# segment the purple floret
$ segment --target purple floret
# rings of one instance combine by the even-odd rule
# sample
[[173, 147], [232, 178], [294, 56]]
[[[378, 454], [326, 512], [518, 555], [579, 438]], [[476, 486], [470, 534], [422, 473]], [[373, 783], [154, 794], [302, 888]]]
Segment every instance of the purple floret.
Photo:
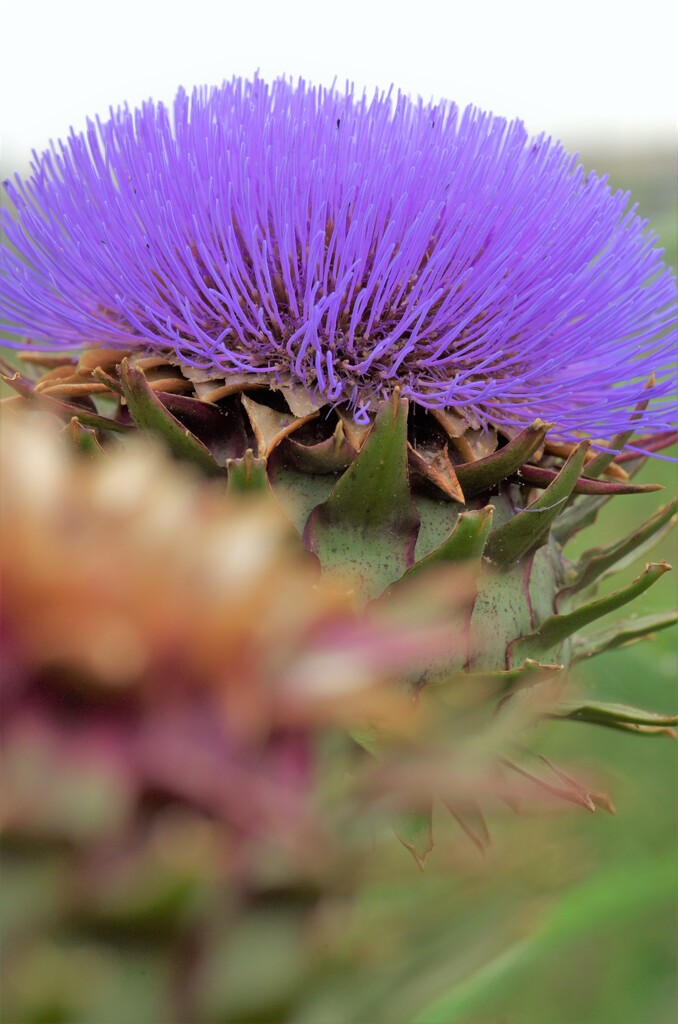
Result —
[[17, 215], [3, 214], [10, 243], [0, 256], [2, 309], [15, 345], [24, 334], [38, 348], [73, 350], [90, 344], [164, 352], [218, 375], [249, 372], [298, 383], [320, 402], [349, 404], [360, 421], [395, 388], [426, 408], [453, 407], [483, 424], [523, 425], [538, 417], [555, 422], [554, 436], [607, 438], [631, 425], [633, 411], [653, 370], [657, 377], [651, 404], [633, 424], [640, 430], [667, 431], [675, 416], [676, 282], [645, 223], [603, 179], [586, 173], [562, 147], [543, 136], [531, 140], [523, 126], [471, 108], [417, 103], [391, 92], [368, 97], [291, 83], [235, 80], [220, 87], [179, 92], [172, 110], [150, 101], [134, 112], [124, 107], [35, 159], [31, 179], [6, 184]]

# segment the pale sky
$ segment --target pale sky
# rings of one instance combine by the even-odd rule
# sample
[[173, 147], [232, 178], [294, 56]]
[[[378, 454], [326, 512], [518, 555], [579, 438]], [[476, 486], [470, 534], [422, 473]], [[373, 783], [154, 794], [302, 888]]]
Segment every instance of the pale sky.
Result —
[[260, 0], [52, 0], [17, 0], [6, 2], [1, 22], [3, 36], [0, 87], [4, 171], [24, 163], [31, 147], [43, 148], [49, 140], [124, 101], [135, 104], [148, 97], [170, 100], [179, 84], [217, 83], [235, 74], [250, 75], [258, 68], [265, 77], [287, 74], [325, 84], [350, 79], [360, 87], [397, 85], [413, 95], [475, 104], [499, 114], [522, 117], [531, 131], [559, 135], [572, 149], [598, 144], [629, 150], [648, 144], [675, 145], [678, 96], [676, 72], [677, 4], [663, 0], [409, 0], [317, 0], [313, 2]]

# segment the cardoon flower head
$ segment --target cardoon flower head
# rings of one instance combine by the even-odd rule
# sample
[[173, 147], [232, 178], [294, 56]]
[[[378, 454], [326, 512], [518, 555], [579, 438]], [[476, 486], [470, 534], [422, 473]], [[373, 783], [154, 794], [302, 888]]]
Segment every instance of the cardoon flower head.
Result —
[[[669, 365], [676, 317], [676, 284], [646, 226], [626, 200], [545, 135], [531, 140], [522, 124], [450, 103], [425, 104], [391, 92], [368, 96], [277, 80], [270, 87], [258, 78], [178, 93], [172, 109], [148, 101], [139, 110], [119, 109], [35, 159], [31, 179], [6, 184], [18, 217], [4, 216], [4, 227], [14, 248], [1, 255], [3, 312], [16, 336], [27, 335], [38, 348], [67, 351], [91, 344], [165, 355], [214, 377], [245, 374], [304, 390], [317, 405], [347, 406], [360, 424], [395, 390], [426, 409], [454, 408], [471, 425], [525, 426], [537, 417], [554, 422], [551, 437], [608, 439], [632, 425], [654, 431], [668, 430], [676, 378]], [[645, 411], [632, 413], [654, 372], [653, 401]]]
[[[149, 102], [137, 111], [119, 110], [35, 160], [32, 178], [7, 185], [17, 213], [3, 219], [10, 244], [0, 256], [2, 308], [26, 373], [9, 368], [10, 410], [65, 423], [56, 446], [10, 430], [3, 440], [11, 486], [4, 505], [15, 535], [3, 552], [8, 576], [5, 629], [10, 641], [10, 804], [15, 763], [21, 769], [26, 701], [44, 721], [42, 748], [75, 752], [109, 723], [129, 801], [128, 821], [91, 850], [92, 863], [103, 865], [94, 900], [78, 888], [91, 854], [70, 831], [55, 836], [76, 862], [75, 916], [63, 915], [69, 943], [92, 906], [97, 930], [118, 963], [117, 938], [146, 925], [116, 874], [118, 860], [149, 906], [144, 880], [157, 873], [144, 845], [166, 803], [179, 821], [214, 824], [218, 861], [236, 865], [234, 877], [204, 868], [219, 890], [216, 899], [171, 876], [168, 890], [151, 886], [150, 905], [163, 908], [146, 934], [162, 938], [157, 961], [173, 985], [154, 1021], [177, 1001], [181, 1020], [308, 1019], [337, 963], [297, 955], [335, 914], [337, 881], [345, 904], [347, 879], [365, 876], [358, 855], [388, 821], [421, 866], [433, 847], [433, 806], [449, 811], [476, 845], [486, 850], [496, 799], [514, 807], [538, 795], [588, 809], [611, 809], [609, 797], [532, 751], [532, 724], [577, 721], [644, 735], [673, 734], [678, 717], [568, 690], [569, 667], [674, 626], [675, 612], [609, 620], [671, 569], [661, 560], [599, 593], [597, 589], [676, 524], [678, 497], [628, 534], [573, 558], [566, 547], [610, 499], [657, 489], [633, 480], [645, 456], [669, 445], [677, 285], [627, 198], [581, 168], [556, 143], [474, 109], [424, 105], [390, 93], [373, 97], [256, 79], [178, 95], [172, 110]], [[271, 930], [302, 989], [258, 971], [244, 1002], [229, 1001], [243, 956], [277, 907], [294, 930]], [[155, 447], [126, 450], [133, 434], [151, 434], [195, 473], [177, 476]], [[49, 792], [74, 770], [41, 753]], [[6, 821], [43, 831], [20, 801]], [[354, 741], [378, 756], [369, 771]], [[70, 461], [53, 456], [65, 446], [78, 450]], [[177, 850], [196, 846], [174, 831]], [[56, 999], [63, 1020], [79, 1017]], [[37, 1018], [20, 1003], [16, 1019]]]

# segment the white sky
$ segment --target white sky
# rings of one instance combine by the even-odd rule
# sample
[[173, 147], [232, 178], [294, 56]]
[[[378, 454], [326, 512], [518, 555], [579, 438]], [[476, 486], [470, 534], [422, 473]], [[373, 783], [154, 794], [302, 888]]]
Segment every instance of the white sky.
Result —
[[24, 162], [31, 147], [43, 148], [50, 137], [63, 135], [71, 124], [81, 127], [87, 114], [103, 113], [124, 100], [134, 104], [148, 97], [170, 100], [179, 84], [217, 83], [236, 74], [250, 75], [258, 67], [266, 78], [285, 73], [323, 83], [349, 78], [362, 87], [386, 86], [393, 82], [412, 94], [476, 104], [507, 116], [521, 116], [533, 132], [544, 130], [562, 137], [572, 149], [597, 143], [630, 150], [649, 143], [675, 146], [678, 94], [676, 63], [678, 5], [664, 0], [432, 0], [380, 2], [373, 0], [280, 0], [182, 0], [14, 0], [6, 3], [1, 21], [0, 116], [5, 171]]

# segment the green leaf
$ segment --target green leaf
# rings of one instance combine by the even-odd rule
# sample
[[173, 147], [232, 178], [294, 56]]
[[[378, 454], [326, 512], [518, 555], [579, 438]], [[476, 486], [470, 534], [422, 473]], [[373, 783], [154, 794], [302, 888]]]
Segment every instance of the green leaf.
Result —
[[655, 633], [671, 626], [678, 624], [678, 611], [674, 610], [669, 612], [650, 615], [635, 619], [631, 619], [615, 623], [612, 627], [582, 638], [576, 642], [573, 650], [572, 661], [577, 662], [591, 658], [607, 651], [625, 647], [648, 638], [652, 638]]
[[268, 489], [268, 479], [266, 469], [266, 459], [255, 458], [252, 449], [247, 449], [242, 459], [227, 459], [228, 483], [228, 491], [239, 493]]
[[141, 370], [131, 365], [127, 359], [123, 359], [120, 365], [120, 378], [126, 402], [131, 416], [140, 429], [146, 430], [162, 439], [174, 455], [192, 462], [209, 475], [221, 475], [223, 471], [217, 464], [208, 448], [172, 415], [153, 391]]
[[413, 498], [420, 520], [420, 525], [415, 548], [415, 562], [425, 557], [446, 540], [453, 528], [461, 509], [460, 505], [445, 499], [439, 499], [414, 491]]
[[507, 661], [507, 651], [514, 639], [529, 632], [532, 627], [532, 620], [525, 590], [525, 567], [521, 564], [503, 572], [491, 564], [485, 563], [477, 581], [477, 594], [473, 607], [468, 633], [468, 664], [472, 672], [499, 672], [511, 666]]
[[432, 824], [432, 807], [430, 806], [424, 810], [405, 814], [394, 829], [399, 840], [413, 856], [420, 870], [424, 869], [426, 859], [434, 847]]
[[92, 378], [99, 383], [103, 384], [114, 394], [120, 397], [124, 397], [124, 393], [120, 381], [104, 370], [101, 366], [98, 366], [91, 371]]
[[347, 469], [355, 457], [356, 453], [346, 439], [342, 421], [338, 420], [333, 436], [315, 444], [307, 445], [300, 443], [292, 437], [288, 437], [281, 443], [280, 448], [288, 465], [304, 473], [323, 474], [342, 472]]
[[587, 701], [569, 701], [559, 703], [547, 713], [547, 718], [566, 719], [627, 730], [647, 732], [673, 733], [673, 728], [678, 722], [678, 716], [654, 712], [623, 704]]
[[578, 497], [556, 520], [552, 528], [552, 535], [561, 545], [565, 545], [574, 535], [594, 523], [601, 509], [605, 506], [612, 496], [608, 495], [588, 496]]
[[581, 472], [589, 445], [589, 441], [582, 441], [568, 459], [556, 478], [537, 500], [517, 514], [514, 518], [491, 534], [487, 545], [486, 556], [499, 567], [504, 568], [514, 564], [534, 548], [545, 542], [552, 522], [560, 512], [571, 493]]
[[590, 549], [584, 552], [576, 568], [576, 578], [559, 596], [567, 596], [590, 585], [596, 581], [610, 574], [609, 570], [619, 571], [631, 564], [656, 542], [658, 534], [665, 533], [675, 522], [674, 518], [678, 507], [678, 497], [662, 508], [641, 526], [621, 540], [609, 546]]
[[98, 457], [106, 454], [99, 441], [95, 430], [91, 428], [83, 426], [77, 417], [73, 417], [64, 429], [62, 433], [80, 454], [90, 457]]
[[208, 449], [218, 466], [225, 467], [228, 459], [242, 458], [248, 445], [242, 415], [242, 409], [237, 401], [231, 400], [219, 405], [188, 396], [153, 390], [163, 405], [184, 427], [189, 429]]
[[562, 579], [562, 557], [556, 545], [550, 540], [535, 551], [525, 565], [526, 581], [526, 589], [529, 599], [531, 614], [530, 630], [557, 611], [554, 598]]
[[553, 649], [573, 634], [599, 618], [612, 612], [633, 600], [651, 586], [671, 568], [666, 562], [649, 564], [641, 575], [627, 586], [600, 599], [582, 605], [568, 613], [554, 615], [543, 622], [537, 631], [527, 636], [521, 637], [511, 645], [509, 653], [511, 664], [519, 663], [526, 657], [534, 658]]
[[397, 396], [380, 407], [372, 429], [355, 460], [339, 480], [324, 503], [312, 511], [306, 527], [305, 538], [307, 544], [319, 557], [323, 570], [339, 574], [352, 581], [357, 594], [364, 600], [376, 597], [403, 575], [413, 562], [419, 517], [410, 493], [407, 469], [407, 402]]
[[328, 498], [339, 477], [336, 472], [313, 472], [298, 466], [294, 457], [290, 451], [291, 440], [285, 440], [275, 448], [267, 460], [267, 471], [273, 492], [278, 503], [299, 534], [303, 536], [311, 512]]
[[[558, 663], [543, 663], [530, 659], [526, 659], [522, 666], [500, 671], [473, 672], [473, 677], [481, 691], [483, 687], [490, 688], [500, 696], [506, 696], [520, 689], [529, 688], [552, 679], [565, 671], [565, 665]], [[440, 687], [453, 687], [456, 682], [469, 682], [469, 672], [452, 673], [448, 678], [442, 678], [433, 685]]]
[[494, 507], [490, 505], [482, 509], [459, 514], [449, 537], [425, 557], [416, 562], [406, 573], [402, 580], [408, 579], [425, 569], [434, 565], [456, 563], [472, 560], [479, 560], [482, 556], [491, 527], [494, 513]]
[[457, 477], [467, 499], [489, 489], [509, 476], [526, 463], [542, 444], [548, 431], [554, 425], [537, 419], [534, 423], [525, 428], [512, 440], [492, 455], [479, 460], [455, 467]]
[[594, 478], [598, 478], [602, 475], [621, 452], [633, 435], [634, 430], [632, 429], [614, 437], [610, 443], [610, 451], [601, 452], [591, 461], [587, 467], [587, 476]]

